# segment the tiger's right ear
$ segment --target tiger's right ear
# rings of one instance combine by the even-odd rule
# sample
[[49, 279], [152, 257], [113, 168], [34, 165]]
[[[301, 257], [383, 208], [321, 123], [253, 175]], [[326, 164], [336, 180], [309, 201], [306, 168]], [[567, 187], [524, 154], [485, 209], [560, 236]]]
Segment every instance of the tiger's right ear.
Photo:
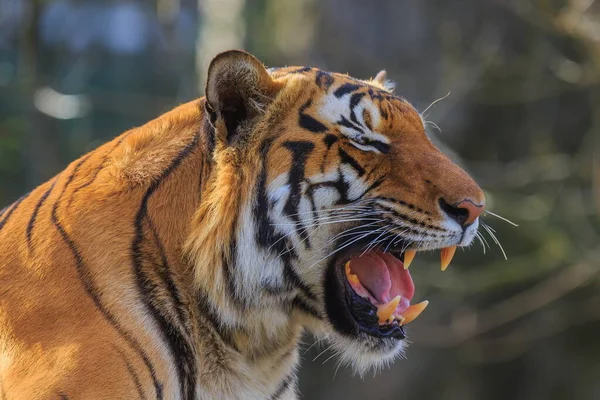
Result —
[[224, 134], [217, 129], [217, 136], [232, 144], [239, 135], [241, 126], [249, 126], [245, 123], [252, 120], [260, 114], [281, 88], [281, 84], [274, 82], [263, 65], [253, 56], [243, 51], [237, 50], [231, 50], [219, 54], [212, 60], [209, 66], [205, 92], [206, 98], [206, 107], [212, 121], [217, 127], [221, 120], [224, 124], [225, 130]]

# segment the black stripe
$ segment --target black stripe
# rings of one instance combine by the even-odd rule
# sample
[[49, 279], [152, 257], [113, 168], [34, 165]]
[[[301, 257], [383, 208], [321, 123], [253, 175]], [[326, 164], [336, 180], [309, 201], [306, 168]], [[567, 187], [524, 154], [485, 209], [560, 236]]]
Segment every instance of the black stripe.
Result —
[[305, 113], [306, 109], [310, 107], [312, 103], [312, 99], [309, 99], [305, 104], [300, 107], [299, 114], [299, 126], [314, 133], [322, 133], [327, 131], [327, 126], [322, 123], [313, 117]]
[[349, 105], [350, 109], [350, 117], [351, 119], [354, 123], [362, 126], [358, 120], [355, 113], [355, 109], [365, 95], [364, 93], [356, 93], [351, 96]]
[[4, 219], [0, 222], [0, 232], [10, 218], [11, 216], [14, 212], [28, 195], [29, 194], [27, 194], [18, 199], [10, 208], [6, 211]]
[[262, 143], [261, 148], [261, 158], [263, 161], [262, 166], [257, 181], [257, 189], [256, 200], [253, 207], [253, 213], [255, 224], [257, 229], [256, 234], [256, 240], [259, 246], [263, 248], [271, 247], [275, 241], [275, 234], [272, 224], [272, 222], [268, 215], [269, 209], [269, 203], [266, 191], [266, 182], [267, 178], [266, 165], [268, 152], [272, 145], [273, 139], [271, 138]]
[[35, 225], [36, 219], [40, 209], [49, 196], [58, 181], [58, 177], [54, 179], [54, 180], [48, 190], [43, 194], [38, 202], [35, 207], [28, 224], [26, 230], [26, 238], [28, 247], [31, 252], [32, 248], [32, 235], [33, 229]]
[[67, 400], [69, 399], [67, 395], [61, 392], [59, 393], [58, 394], [60, 399], [63, 400]]
[[338, 98], [340, 98], [347, 94], [352, 92], [360, 88], [362, 86], [355, 84], [347, 83], [343, 83], [339, 88], [334, 91], [334, 95]]
[[115, 144], [103, 158], [99, 166], [95, 169], [93, 174], [89, 180], [74, 189], [71, 193], [70, 197], [66, 206], [70, 206], [74, 198], [75, 194], [81, 190], [91, 185], [97, 178], [99, 174], [106, 166], [109, 160], [112, 153], [126, 138], [135, 131], [130, 131], [124, 134], [121, 138], [119, 138]]
[[[253, 211], [256, 227], [256, 243], [263, 248], [269, 248], [272, 253], [280, 257], [284, 265], [283, 274], [287, 286], [301, 290], [305, 296], [311, 299], [317, 298], [296, 273], [292, 266], [293, 260], [299, 259], [288, 239], [275, 231], [268, 215], [269, 205], [266, 190], [266, 182], [267, 176], [265, 163], [264, 162], [257, 183], [257, 196]], [[289, 176], [290, 188], [290, 196], [284, 208], [294, 215], [290, 217], [300, 225], [300, 221], [296, 212], [300, 199], [299, 187], [304, 175], [304, 161], [294, 162]], [[308, 150], [314, 148], [314, 144], [307, 142], [285, 142], [284, 146], [308, 157]], [[274, 140], [268, 140], [263, 143], [261, 151], [262, 160], [266, 160], [268, 151]], [[306, 148], [302, 149], [304, 143]], [[300, 143], [299, 147], [295, 144]]]
[[[425, 223], [414, 218], [410, 216], [400, 212], [392, 208], [377, 203], [377, 206], [384, 210], [389, 212], [393, 214], [399, 218], [403, 220], [422, 227], [442, 232], [446, 232], [446, 230], [437, 226]], [[432, 235], [436, 238], [438, 236]]]
[[[230, 249], [232, 249], [233, 254], [230, 254], [231, 258], [228, 257], [228, 254], [222, 253], [222, 263], [223, 271], [225, 275], [225, 280], [227, 284], [228, 290], [231, 295], [232, 300], [236, 302], [238, 306], [244, 309], [248, 307], [248, 299], [239, 295], [238, 291], [235, 284], [235, 274], [236, 266], [237, 250], [236, 239], [231, 239]], [[237, 226], [237, 222], [232, 225]]]
[[159, 308], [160, 300], [156, 299], [155, 293], [155, 283], [149, 280], [143, 269], [144, 257], [142, 249], [142, 244], [144, 240], [144, 233], [143, 224], [148, 215], [148, 202], [164, 180], [170, 176], [192, 152], [199, 142], [199, 133], [196, 133], [192, 141], [183, 149], [179, 153], [167, 168], [162, 172], [161, 176], [150, 185], [143, 197], [134, 221], [135, 234], [131, 247], [133, 267], [138, 287], [147, 307], [160, 327], [161, 333], [170, 350], [173, 361], [177, 368], [180, 384], [181, 395], [183, 399], [195, 399], [196, 364], [194, 350], [188, 341], [188, 337], [178, 327], [171, 323], [165, 314]]
[[348, 194], [349, 186], [345, 179], [340, 166], [338, 166], [338, 179], [334, 181], [325, 181], [312, 184], [307, 188], [307, 193], [310, 195], [320, 188], [325, 188], [329, 187], [333, 188], [339, 192], [340, 198], [336, 201], [336, 205], [344, 205], [356, 200], [348, 200]]
[[130, 376], [130, 377], [134, 384], [138, 393], [140, 399], [144, 400], [146, 399], [139, 377], [137, 373], [122, 351], [115, 346], [114, 349], [117, 351], [125, 365]]
[[209, 113], [205, 111], [204, 125], [203, 123], [204, 128], [203, 142], [206, 147], [206, 156], [211, 158], [215, 148], [216, 144], [216, 133], [213, 121], [212, 123], [210, 119], [211, 118]]
[[351, 200], [351, 202], [354, 202], [359, 200], [365, 196], [367, 194], [381, 185], [385, 180], [385, 176], [381, 176], [374, 182], [360, 195], [355, 199]]
[[390, 150], [390, 146], [387, 144], [377, 140], [367, 140], [369, 141], [365, 145], [371, 146], [379, 150], [381, 153], [388, 154]]
[[290, 190], [290, 194], [283, 208], [283, 212], [291, 219], [295, 222], [296, 230], [302, 239], [306, 248], [310, 248], [311, 244], [306, 231], [299, 217], [299, 206], [302, 196], [302, 185], [305, 175], [305, 165], [309, 155], [315, 147], [314, 143], [306, 141], [288, 141], [283, 144], [292, 154], [292, 162], [288, 178], [288, 183]]
[[333, 144], [338, 140], [338, 137], [335, 135], [331, 134], [327, 134], [323, 140], [328, 149], [330, 149]]
[[284, 379], [277, 389], [275, 393], [269, 398], [272, 400], [278, 400], [288, 389], [291, 386], [295, 379], [295, 375], [296, 374], [292, 373]]
[[[311, 210], [314, 222], [317, 228], [320, 224], [319, 223], [319, 215], [318, 215], [316, 203], [313, 192], [308, 192], [307, 190], [306, 195], [307, 199], [308, 198], [311, 208]], [[311, 181], [307, 179], [305, 181], [310, 187]]]
[[357, 171], [358, 176], [363, 176], [366, 172], [364, 168], [350, 155], [346, 152], [340, 147], [339, 148], [339, 155], [342, 163], [348, 164], [354, 169]]
[[323, 141], [327, 148], [327, 149], [323, 154], [323, 158], [321, 162], [320, 169], [320, 170], [323, 174], [325, 171], [325, 166], [329, 152], [334, 143], [338, 142], [338, 138], [336, 135], [332, 134], [328, 134], [324, 137]]
[[289, 72], [290, 74], [301, 73], [312, 71], [312, 67], [302, 67], [300, 68]]
[[307, 314], [308, 314], [317, 319], [321, 320], [322, 318], [317, 310], [313, 307], [297, 296], [292, 302], [292, 306]]
[[321, 89], [328, 90], [334, 82], [334, 78], [328, 72], [319, 70], [316, 74], [316, 83]]
[[301, 290], [304, 295], [310, 299], [316, 301], [317, 297], [311, 290], [308, 286], [298, 275], [294, 270], [292, 266], [291, 262], [287, 261], [283, 256], [281, 257], [284, 258], [284, 279], [295, 287]]
[[233, 339], [233, 334], [230, 328], [222, 323], [219, 316], [211, 306], [207, 295], [203, 291], [199, 291], [197, 299], [198, 299], [198, 306], [200, 313], [211, 325], [215, 333], [220, 337], [224, 344], [239, 352], [239, 349]]
[[170, 273], [171, 269], [169, 265], [164, 246], [160, 240], [155, 226], [148, 215], [146, 220], [153, 235], [155, 245], [158, 247], [162, 264], [159, 270], [159, 275], [173, 300], [180, 324], [185, 327], [190, 319], [185, 315], [185, 308], [178, 288], [174, 281], [172, 276]]
[[80, 160], [66, 183], [54, 205], [52, 210], [51, 217], [52, 222], [67, 246], [74, 256], [76, 269], [80, 280], [87, 294], [92, 300], [96, 307], [103, 316], [124, 339], [135, 351], [141, 357], [149, 372], [153, 381], [157, 397], [159, 400], [163, 398], [162, 391], [162, 385], [158, 380], [154, 368], [145, 352], [138, 341], [117, 322], [116, 318], [102, 303], [99, 293], [94, 285], [93, 279], [84, 262], [83, 256], [58, 219], [58, 207], [65, 192], [68, 186], [72, 181], [77, 171], [81, 165], [88, 157]]
[[362, 134], [364, 134], [364, 130], [362, 126], [358, 124], [348, 120], [345, 116], [341, 116], [341, 118], [337, 123], [342, 126], [353, 129], [361, 133]]
[[381, 196], [377, 196], [374, 200], [380, 199], [386, 201], [396, 203], [405, 206], [411, 210], [415, 210], [421, 213], [428, 215], [431, 213], [413, 204], [405, 202], [405, 201], [398, 199], [387, 197]]
[[379, 110], [381, 115], [384, 120], [388, 120], [389, 115], [387, 109], [387, 107], [380, 107]]

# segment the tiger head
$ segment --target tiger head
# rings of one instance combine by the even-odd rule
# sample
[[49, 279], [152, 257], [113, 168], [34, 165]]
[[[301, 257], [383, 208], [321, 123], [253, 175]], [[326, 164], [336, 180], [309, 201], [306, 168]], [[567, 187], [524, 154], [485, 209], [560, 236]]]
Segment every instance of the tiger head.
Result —
[[390, 360], [403, 352], [406, 324], [418, 316], [428, 303], [411, 304], [416, 290], [407, 267], [416, 251], [440, 249], [444, 269], [457, 246], [469, 246], [477, 233], [478, 217], [484, 209], [484, 194], [475, 182], [432, 144], [425, 131], [423, 118], [406, 100], [391, 93], [382, 75], [368, 82], [314, 68], [292, 67], [268, 70], [252, 56], [239, 50], [218, 54], [209, 67], [205, 103], [205, 128], [210, 134], [206, 146], [212, 156], [200, 206], [188, 246], [196, 261], [196, 280], [200, 289], [208, 293], [213, 307], [223, 311], [223, 325], [235, 330], [254, 321], [260, 334], [276, 336], [293, 320], [327, 338], [342, 358], [361, 370]]

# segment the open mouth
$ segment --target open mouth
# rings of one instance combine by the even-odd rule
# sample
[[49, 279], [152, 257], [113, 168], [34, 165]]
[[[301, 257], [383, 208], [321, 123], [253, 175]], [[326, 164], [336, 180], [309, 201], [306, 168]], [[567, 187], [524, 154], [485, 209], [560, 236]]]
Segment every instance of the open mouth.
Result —
[[[343, 333], [355, 335], [361, 333], [380, 338], [390, 338], [405, 339], [404, 326], [414, 320], [424, 311], [428, 304], [426, 300], [411, 305], [415, 292], [415, 286], [408, 268], [416, 254], [415, 250], [402, 251], [375, 249], [364, 251], [362, 246], [358, 246], [354, 251], [350, 250], [331, 263], [326, 280], [327, 289], [326, 304], [328, 314], [335, 327]], [[441, 249], [441, 266], [444, 271], [453, 257], [456, 246]]]

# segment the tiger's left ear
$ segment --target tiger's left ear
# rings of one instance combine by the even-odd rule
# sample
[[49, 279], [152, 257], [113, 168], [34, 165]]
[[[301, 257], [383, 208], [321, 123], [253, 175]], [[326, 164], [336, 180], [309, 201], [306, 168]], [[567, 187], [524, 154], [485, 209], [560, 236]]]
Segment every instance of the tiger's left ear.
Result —
[[[253, 56], [243, 51], [237, 50], [231, 50], [219, 54], [212, 60], [209, 66], [205, 92], [207, 104], [207, 110], [210, 114], [212, 122], [217, 126], [219, 121], [223, 121], [226, 132], [224, 139], [229, 143], [233, 143], [240, 133], [241, 127], [248, 127], [247, 122], [257, 117], [272, 100], [280, 89], [282, 84], [274, 82], [263, 65]], [[221, 135], [218, 129], [217, 136]]]
[[393, 91], [395, 87], [395, 83], [387, 79], [387, 73], [385, 70], [381, 70], [372, 80], [380, 85], [380, 86], [389, 91]]

